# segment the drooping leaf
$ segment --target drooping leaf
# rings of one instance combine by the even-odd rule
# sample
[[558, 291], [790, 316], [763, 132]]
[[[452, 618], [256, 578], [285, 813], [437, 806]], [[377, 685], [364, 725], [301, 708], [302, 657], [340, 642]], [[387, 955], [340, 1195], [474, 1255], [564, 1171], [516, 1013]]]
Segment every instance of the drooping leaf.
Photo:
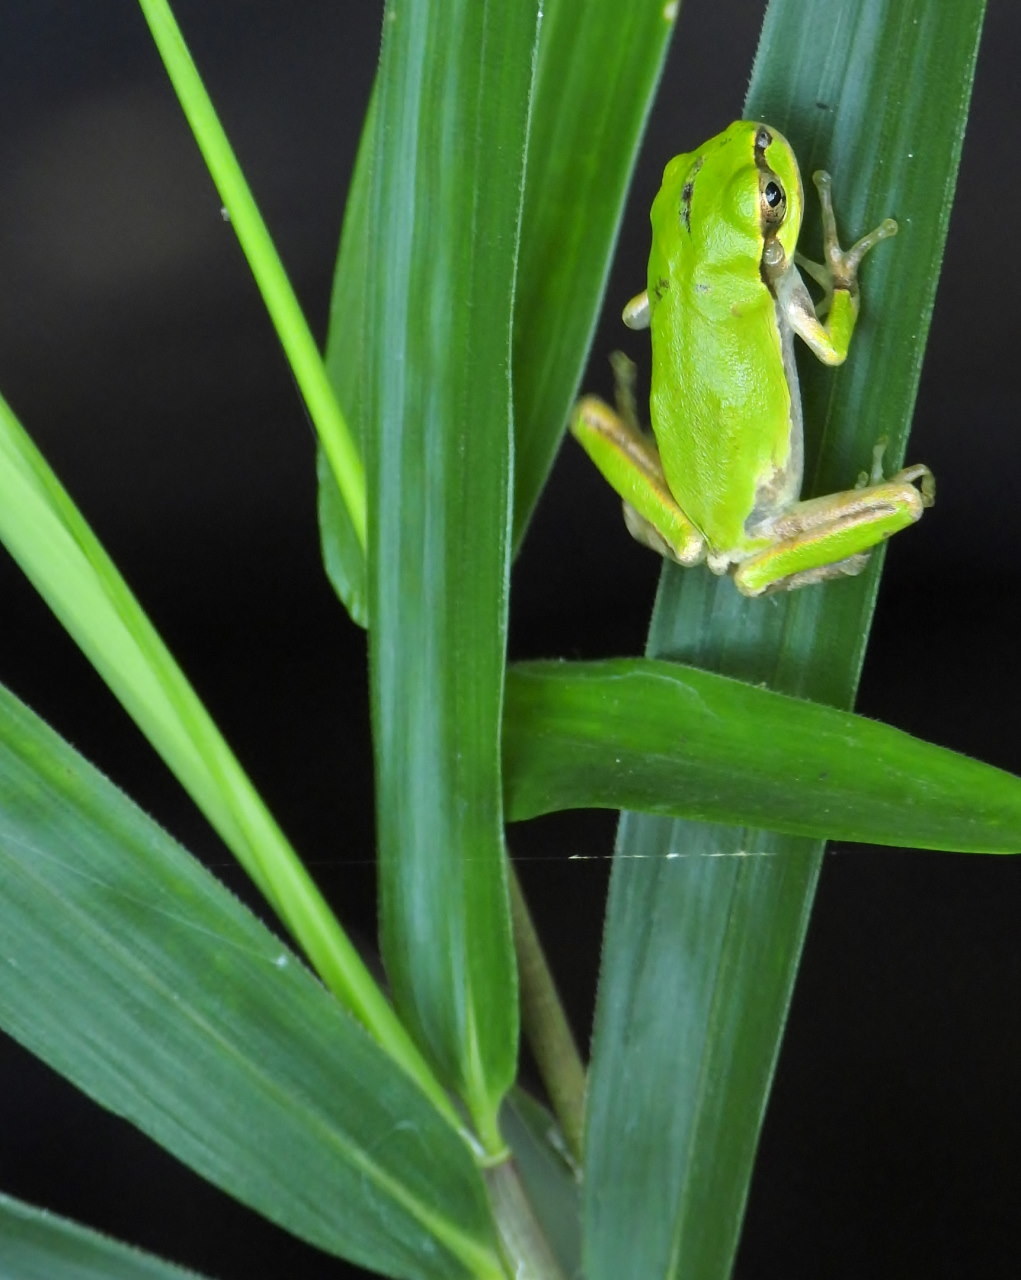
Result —
[[197, 1172], [298, 1237], [388, 1275], [426, 1280], [502, 1275], [481, 1179], [463, 1138], [404, 1072], [281, 943], [191, 857], [8, 692], [0, 690], [0, 921], [4, 974], [0, 989], [0, 1026], [100, 1104], [129, 1120]]
[[759, 826], [791, 834], [914, 847], [993, 853], [1021, 853], [1021, 778], [863, 717], [675, 663], [646, 659], [622, 659], [587, 663], [531, 662], [509, 669], [503, 741], [507, 818], [514, 820], [570, 808], [622, 808], [696, 820]]
[[[622, 1274], [721, 1280], [730, 1274], [758, 1136], [821, 860], [821, 843], [744, 828], [709, 826], [627, 814], [621, 826], [611, 890], [590, 1089], [585, 1190], [585, 1255], [588, 1280], [615, 1280]], [[833, 0], [823, 11], [791, 0], [771, 0], [745, 114], [770, 121], [792, 141], [804, 174], [820, 166], [832, 172], [840, 226], [848, 239], [891, 214], [901, 222], [900, 236], [865, 266], [862, 321], [848, 363], [836, 373], [800, 362], [807, 434], [807, 494], [845, 489], [868, 463], [877, 436], [888, 437], [887, 465], [894, 469], [902, 457], [951, 206], [983, 9], [981, 0], [935, 6], [923, 0]], [[865, 576], [762, 601], [741, 600], [729, 581], [711, 581], [705, 570], [665, 571], [648, 651], [837, 706], [851, 706], [867, 634], [881, 554]], [[802, 246], [818, 257], [810, 222]]]

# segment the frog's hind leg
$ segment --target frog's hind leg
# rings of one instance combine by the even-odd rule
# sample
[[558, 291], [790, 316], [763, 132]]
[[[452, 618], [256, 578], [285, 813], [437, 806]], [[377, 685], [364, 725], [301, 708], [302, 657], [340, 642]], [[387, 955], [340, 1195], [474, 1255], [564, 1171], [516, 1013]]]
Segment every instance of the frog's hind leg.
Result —
[[600, 471], [623, 500], [625, 523], [634, 538], [666, 557], [687, 566], [701, 562], [705, 555], [705, 539], [679, 508], [667, 484], [653, 438], [638, 427], [633, 409], [633, 398], [624, 379], [618, 373], [618, 401], [622, 412], [617, 412], [600, 399], [588, 395], [576, 405], [570, 429]]
[[740, 564], [733, 576], [741, 593], [752, 596], [792, 589], [858, 573], [865, 567], [870, 550], [893, 534], [917, 521], [925, 508], [934, 504], [935, 484], [931, 471], [922, 464], [904, 469], [887, 480], [875, 480], [880, 458], [876, 456], [870, 483], [845, 492], [798, 502], [754, 532], [756, 536], [769, 536], [773, 543]]

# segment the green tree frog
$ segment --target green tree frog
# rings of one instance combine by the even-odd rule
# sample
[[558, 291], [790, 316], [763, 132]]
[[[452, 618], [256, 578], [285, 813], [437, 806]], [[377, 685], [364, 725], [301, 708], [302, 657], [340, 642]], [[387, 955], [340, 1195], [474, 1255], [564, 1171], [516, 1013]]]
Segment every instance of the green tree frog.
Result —
[[[623, 319], [631, 328], [651, 328], [652, 351], [650, 410], [654, 440], [640, 428], [618, 374], [618, 412], [594, 397], [583, 398], [573, 414], [572, 431], [623, 500], [627, 525], [636, 538], [685, 566], [706, 562], [716, 574], [731, 573], [739, 590], [749, 596], [795, 588], [862, 571], [873, 546], [917, 520], [934, 499], [935, 483], [927, 466], [911, 466], [884, 481], [878, 447], [871, 473], [846, 492], [799, 501], [803, 474], [802, 416], [792, 339], [797, 333], [827, 365], [844, 361], [859, 311], [857, 271], [864, 254], [898, 230], [889, 218], [845, 252], [838, 242], [828, 173], [814, 174], [822, 209], [825, 264], [794, 257], [803, 214], [803, 188], [793, 149], [773, 127], [740, 120], [698, 149], [669, 161], [651, 213], [652, 237], [647, 289], [626, 306]], [[798, 269], [798, 265], [826, 291], [818, 311]]]

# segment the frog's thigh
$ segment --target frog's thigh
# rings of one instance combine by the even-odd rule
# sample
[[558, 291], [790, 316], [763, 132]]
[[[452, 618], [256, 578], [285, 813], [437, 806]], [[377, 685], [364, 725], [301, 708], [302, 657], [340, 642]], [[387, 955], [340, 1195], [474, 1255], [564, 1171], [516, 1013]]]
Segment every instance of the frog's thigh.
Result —
[[755, 596], [764, 592], [790, 589], [860, 572], [864, 568], [871, 548], [919, 519], [925, 507], [932, 505], [934, 489], [930, 471], [921, 465], [904, 470], [887, 481], [846, 492], [799, 502], [769, 522], [767, 531], [777, 542], [742, 563], [733, 576], [742, 593]]
[[654, 442], [627, 422], [599, 398], [589, 396], [578, 402], [570, 428], [599, 470], [624, 501], [626, 525], [633, 536], [659, 553], [684, 565], [697, 564], [704, 556], [704, 539], [679, 508], [668, 487]]

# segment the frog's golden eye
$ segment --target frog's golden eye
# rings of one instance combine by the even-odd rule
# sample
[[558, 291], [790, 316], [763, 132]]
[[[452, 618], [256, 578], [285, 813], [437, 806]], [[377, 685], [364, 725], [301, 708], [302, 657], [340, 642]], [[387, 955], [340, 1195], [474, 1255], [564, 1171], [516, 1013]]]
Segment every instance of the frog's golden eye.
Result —
[[774, 230], [782, 223], [787, 211], [787, 198], [783, 187], [775, 176], [763, 174], [760, 184], [760, 216], [764, 231]]

